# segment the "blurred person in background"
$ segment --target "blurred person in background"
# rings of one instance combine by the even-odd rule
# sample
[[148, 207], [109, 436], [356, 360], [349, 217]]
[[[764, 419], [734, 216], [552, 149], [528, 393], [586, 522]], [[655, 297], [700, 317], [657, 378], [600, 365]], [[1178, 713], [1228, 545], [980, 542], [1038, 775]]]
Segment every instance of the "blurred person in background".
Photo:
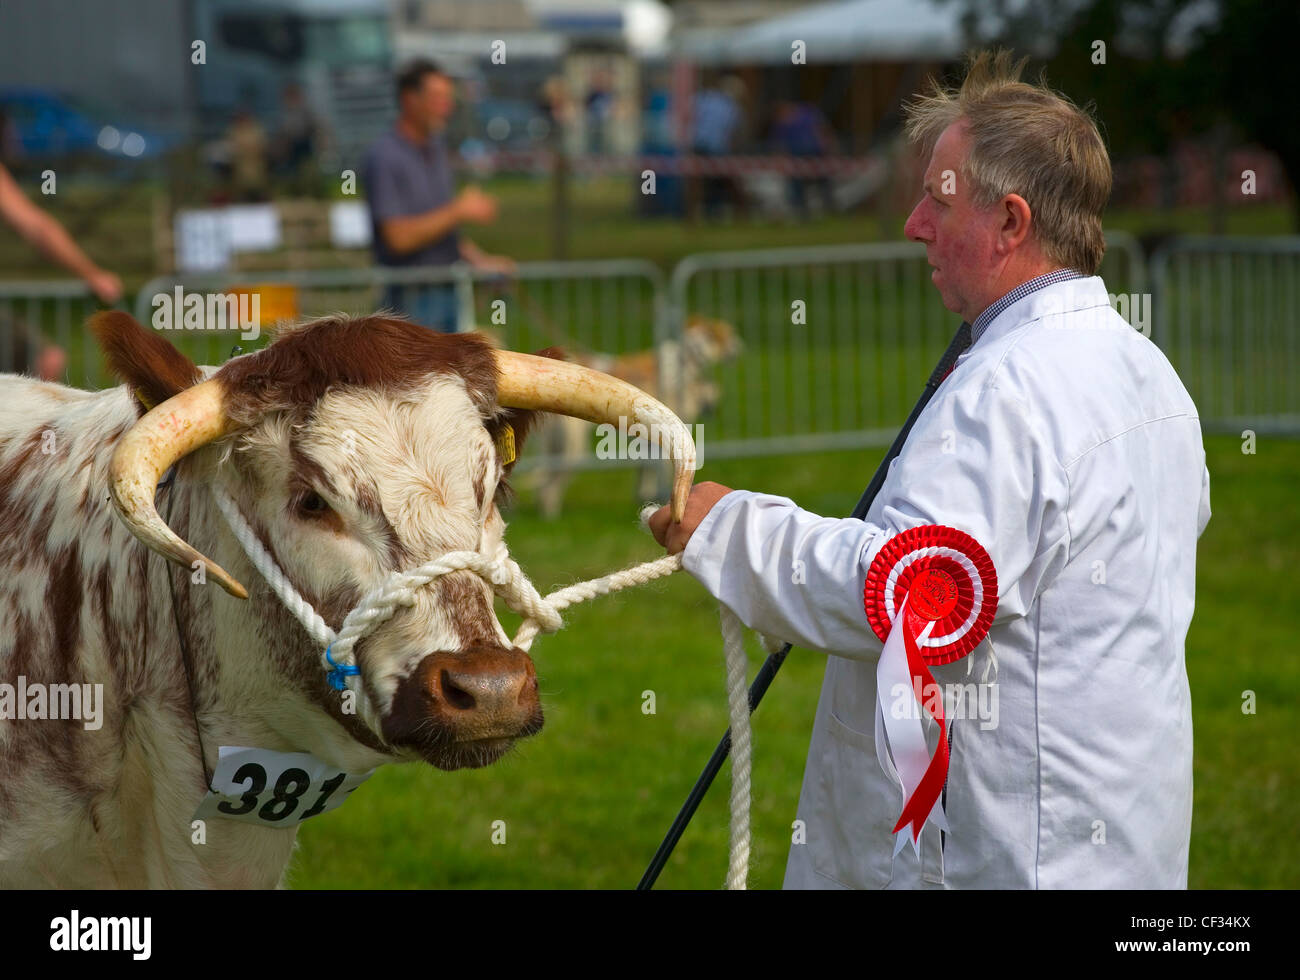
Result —
[[[836, 151], [837, 145], [835, 137], [820, 110], [814, 105], [789, 99], [777, 101], [770, 135], [774, 151], [796, 158], [820, 158]], [[833, 208], [830, 181], [827, 175], [815, 176], [791, 175], [788, 181], [789, 202], [798, 217], [807, 218], [810, 214], [808, 188], [816, 188], [824, 210], [829, 211]]]
[[235, 115], [227, 135], [230, 151], [232, 194], [233, 200], [240, 203], [259, 203], [269, 200], [268, 140], [264, 129], [247, 108], [241, 108]]
[[[394, 129], [380, 137], [368, 150], [363, 175], [372, 221], [374, 255], [379, 265], [398, 268], [449, 266], [463, 260], [482, 270], [510, 276], [516, 268], [512, 258], [487, 254], [458, 229], [465, 223], [489, 224], [497, 220], [497, 200], [472, 185], [455, 194], [444, 130], [455, 106], [454, 81], [434, 63], [420, 58], [402, 69], [397, 78], [399, 116]], [[381, 305], [409, 316], [414, 321], [445, 333], [457, 330], [457, 301], [453, 283], [428, 285], [388, 285]]]
[[[98, 299], [107, 305], [116, 304], [124, 294], [119, 276], [101, 268], [86, 255], [58, 221], [27, 198], [4, 165], [0, 163], [0, 218], [34, 248], [84, 281]], [[54, 380], [62, 377], [66, 358], [62, 350], [46, 341], [6, 310], [0, 320], [0, 370], [31, 371], [44, 380]]]
[[576, 115], [573, 99], [567, 84], [562, 76], [556, 75], [546, 79], [542, 86], [537, 106], [549, 123], [548, 135], [556, 145], [562, 144], [564, 132], [573, 125]]
[[588, 152], [594, 155], [602, 154], [608, 151], [609, 127], [615, 113], [616, 98], [611, 77], [608, 71], [602, 69], [593, 74], [585, 101], [587, 145]]
[[[679, 151], [675, 136], [671, 92], [668, 83], [652, 84], [648, 86], [647, 104], [643, 114], [641, 151], [643, 155], [653, 157], [676, 157]], [[639, 174], [635, 174], [637, 214], [643, 217], [668, 216], [682, 218], [685, 214], [683, 186], [684, 178], [672, 168], [665, 168], [664, 172], [657, 174], [656, 190], [654, 194], [640, 193], [641, 179]]]
[[0, 310], [0, 372], [26, 373], [45, 381], [63, 381], [67, 358], [63, 349], [47, 340], [37, 331], [26, 323], [11, 316], [7, 309]]
[[[743, 121], [742, 103], [745, 92], [744, 83], [735, 75], [728, 75], [719, 82], [704, 89], [694, 97], [693, 146], [695, 154], [702, 156], [726, 157], [735, 152], [736, 139]], [[725, 203], [731, 203], [739, 210], [743, 210], [742, 198], [736, 178], [721, 174], [708, 174], [703, 179], [703, 209], [706, 217], [720, 217]]]
[[291, 81], [282, 91], [280, 122], [274, 137], [274, 154], [277, 171], [289, 180], [291, 192], [297, 194], [311, 194], [315, 188], [314, 162], [324, 135], [320, 121], [312, 111], [299, 84]]

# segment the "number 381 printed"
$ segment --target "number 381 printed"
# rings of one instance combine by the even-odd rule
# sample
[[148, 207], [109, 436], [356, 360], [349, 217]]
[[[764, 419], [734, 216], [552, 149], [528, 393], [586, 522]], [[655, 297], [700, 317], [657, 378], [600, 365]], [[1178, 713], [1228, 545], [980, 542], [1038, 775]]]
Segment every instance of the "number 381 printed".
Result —
[[340, 771], [339, 767], [309, 753], [279, 751], [247, 746], [220, 746], [219, 759], [206, 795], [200, 802], [193, 819], [219, 818], [253, 823], [265, 827], [291, 827], [306, 819], [337, 808], [374, 773]]
[[[281, 772], [269, 796], [257, 811], [257, 818], [270, 822], [278, 822], [287, 819], [297, 811], [303, 797], [312, 787], [312, 781], [308, 773], [301, 768], [291, 767]], [[242, 765], [235, 773], [232, 780], [237, 783], [249, 782], [250, 786], [242, 793], [239, 805], [225, 801], [216, 804], [218, 811], [226, 815], [236, 817], [250, 814], [262, 800], [268, 782], [268, 773], [261, 764], [249, 762]], [[297, 819], [302, 820], [324, 812], [328, 801], [344, 782], [347, 774], [341, 772], [321, 784], [313, 805], [299, 814]]]

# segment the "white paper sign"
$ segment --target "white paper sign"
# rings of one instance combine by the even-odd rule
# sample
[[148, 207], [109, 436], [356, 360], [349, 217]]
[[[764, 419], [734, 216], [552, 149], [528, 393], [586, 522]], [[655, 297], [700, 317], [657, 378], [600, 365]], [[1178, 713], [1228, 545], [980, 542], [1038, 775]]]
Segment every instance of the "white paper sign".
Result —
[[374, 770], [359, 774], [347, 773], [308, 753], [287, 753], [252, 747], [222, 746], [210, 790], [200, 804], [193, 819], [223, 818], [244, 821], [271, 828], [294, 827], [303, 820], [335, 809], [359, 786], [373, 774]]
[[370, 246], [371, 241], [371, 228], [369, 212], [367, 206], [360, 202], [351, 201], [332, 203], [329, 210], [330, 236], [332, 245], [337, 248], [358, 248]]
[[178, 210], [174, 218], [176, 262], [180, 272], [216, 271], [225, 269], [229, 264], [232, 252], [225, 218], [220, 210]]
[[281, 242], [280, 219], [276, 208], [273, 204], [232, 205], [225, 210], [229, 243], [232, 251], [269, 251], [280, 247]]

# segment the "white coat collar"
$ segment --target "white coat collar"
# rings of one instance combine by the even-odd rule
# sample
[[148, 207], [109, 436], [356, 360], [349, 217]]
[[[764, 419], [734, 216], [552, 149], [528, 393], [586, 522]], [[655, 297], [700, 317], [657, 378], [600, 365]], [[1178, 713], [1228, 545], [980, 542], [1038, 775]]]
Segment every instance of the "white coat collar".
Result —
[[1111, 303], [1104, 282], [1098, 275], [1069, 280], [1038, 289], [1009, 306], [990, 322], [978, 341], [970, 346], [957, 360], [958, 365], [977, 350], [986, 350], [999, 337], [1047, 317], [1107, 306]]

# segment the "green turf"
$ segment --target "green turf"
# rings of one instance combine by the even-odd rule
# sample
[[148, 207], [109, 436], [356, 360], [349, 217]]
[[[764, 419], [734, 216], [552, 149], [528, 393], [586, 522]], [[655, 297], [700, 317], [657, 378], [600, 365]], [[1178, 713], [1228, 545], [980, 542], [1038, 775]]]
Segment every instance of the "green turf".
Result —
[[[726, 725], [721, 652], [714, 604], [691, 579], [678, 575], [671, 581], [574, 609], [565, 630], [534, 645], [548, 721], [546, 731], [488, 770], [447, 774], [416, 766], [386, 767], [341, 810], [305, 825], [290, 881], [297, 887], [631, 887]], [[1198, 609], [1188, 641], [1197, 755], [1190, 884], [1194, 887], [1300, 887], [1300, 847], [1291, 831], [1300, 797], [1288, 726], [1300, 701], [1300, 668], [1292, 652], [1299, 616], [1300, 519], [1294, 502], [1300, 443], [1263, 438], [1250, 456], [1231, 438], [1208, 440], [1215, 516], [1200, 544]], [[747, 281], [700, 277], [690, 292], [690, 309], [729, 319], [745, 333], [746, 352], [718, 375], [724, 390], [738, 393], [709, 424], [712, 438], [795, 432], [824, 397], [836, 430], [899, 423], [912, 397], [899, 378], [920, 377], [940, 350], [952, 323], [922, 280], [909, 295], [923, 313], [920, 331], [904, 303], [884, 288], [864, 305], [877, 319], [864, 327], [837, 313], [842, 289], [880, 289], [879, 280], [849, 285], [838, 272], [754, 290]], [[1251, 295], [1294, 296], [1294, 273], [1280, 265], [1238, 297], [1209, 277], [1176, 278], [1168, 310], [1191, 304], [1194, 333], [1181, 337], [1170, 353], [1205, 414], [1294, 409], [1295, 324], [1249, 304]], [[634, 256], [654, 261], [665, 273], [686, 254], [718, 250], [816, 245], [900, 238], [902, 216], [845, 215], [799, 225], [773, 221], [702, 224], [633, 218], [632, 182], [598, 178], [575, 183], [568, 258]], [[538, 522], [525, 492], [509, 538], [515, 555], [543, 590], [657, 555], [652, 543], [634, 526], [633, 474], [614, 471], [577, 477], [562, 524]], [[796, 650], [756, 718], [753, 886], [780, 886], [824, 659]], [[150, 235], [151, 186], [67, 190], [42, 200], [97, 259], [123, 275], [131, 292], [156, 273]], [[871, 473], [880, 450], [708, 463], [699, 477], [788, 495], [820, 514], [847, 513]], [[553, 258], [549, 186], [541, 181], [502, 178], [488, 188], [501, 197], [501, 221], [473, 232], [481, 246], [526, 260]], [[722, 884], [726, 861], [726, 769], [661, 878], [664, 887], [713, 888]], [[69, 351], [72, 384], [103, 375], [80, 326], [92, 305], [30, 307], [20, 301], [6, 312], [39, 326]], [[523, 348], [543, 347], [574, 327], [557, 296], [540, 286], [517, 297], [509, 328]], [[1111, 211], [1105, 226], [1137, 233], [1210, 231], [1206, 210]], [[1264, 205], [1230, 211], [1226, 231], [1240, 236], [1292, 232], [1289, 209]], [[0, 236], [0, 266], [6, 279], [61, 277], [17, 238]], [[652, 322], [644, 297], [634, 297], [620, 321], [628, 349], [647, 344]], [[203, 363], [225, 360], [231, 338], [170, 334]], [[808, 299], [810, 328], [795, 333], [788, 319], [791, 298]], [[792, 385], [791, 378], [829, 378], [825, 389]], [[1218, 330], [1239, 311], [1251, 330]], [[491, 843], [496, 820], [506, 821], [507, 844]], [[657, 714], [641, 712], [646, 690], [656, 692]], [[1102, 269], [1111, 290], [1129, 289], [1120, 276]], [[1256, 714], [1240, 710], [1245, 691], [1255, 692]], [[844, 391], [870, 393], [865, 403], [846, 400]]]
[[[539, 639], [534, 648], [547, 716], [546, 729], [493, 768], [447, 773], [418, 765], [384, 768], [341, 810], [303, 826], [290, 880], [294, 887], [622, 888], [634, 885], [726, 724], [722, 659], [714, 603], [692, 579], [682, 576], [571, 610], [562, 633]], [[1246, 456], [1238, 440], [1214, 436], [1207, 441], [1214, 513], [1198, 554], [1198, 606], [1186, 647], [1196, 726], [1195, 802], [1189, 884], [1195, 888], [1300, 887], [1300, 847], [1292, 831], [1300, 794], [1290, 737], [1300, 686], [1300, 666], [1292, 652], [1300, 613], [1294, 569], [1300, 566], [1300, 517], [1294, 505], [1300, 442], [1264, 439]], [[633, 475], [617, 472], [582, 475], [571, 489], [563, 522], [543, 523], [531, 515], [529, 492], [523, 492], [509, 531], [513, 553], [543, 591], [657, 554], [652, 542], [634, 525]], [[781, 884], [824, 658], [795, 650], [755, 719], [753, 888], [776, 888]], [[705, 466], [698, 477], [788, 495], [815, 512], [839, 515], [850, 510], [881, 452], [872, 451], [722, 462]], [[661, 878], [662, 888], [717, 888], [726, 874], [728, 767], [701, 808]], [[1257, 713], [1242, 714], [1244, 691], [1255, 691]], [[492, 843], [494, 821], [505, 821], [506, 844]], [[656, 714], [641, 712], [646, 690], [656, 693]], [[753, 647], [751, 669], [762, 659]]]
[[[635, 216], [636, 185], [630, 178], [598, 177], [574, 182], [571, 199], [566, 258], [585, 259], [631, 256], [648, 259], [667, 271], [686, 254], [708, 251], [771, 247], [792, 247], [879, 240], [901, 240], [905, 209], [883, 217], [874, 210], [834, 215], [803, 223], [770, 218], [719, 222], [690, 222], [667, 218], [643, 219]], [[94, 260], [121, 274], [131, 292], [158, 272], [153, 247], [152, 215], [159, 184], [147, 182], [118, 186], [60, 184], [58, 195], [41, 195], [37, 177], [23, 178], [23, 191], [60, 220]], [[542, 178], [500, 177], [482, 185], [500, 199], [500, 218], [493, 226], [475, 227], [471, 237], [486, 249], [510, 254], [522, 261], [556, 258], [551, 184]], [[1209, 209], [1184, 207], [1164, 210], [1109, 209], [1104, 226], [1137, 234], [1160, 233], [1207, 234], [1212, 231]], [[1227, 211], [1225, 233], [1232, 235], [1272, 235], [1296, 233], [1290, 208], [1283, 205], [1252, 205]], [[10, 279], [42, 279], [66, 277], [16, 236], [0, 236], [0, 267]], [[258, 260], [260, 269], [285, 265], [273, 253]], [[336, 255], [323, 257], [328, 264], [342, 261]]]

